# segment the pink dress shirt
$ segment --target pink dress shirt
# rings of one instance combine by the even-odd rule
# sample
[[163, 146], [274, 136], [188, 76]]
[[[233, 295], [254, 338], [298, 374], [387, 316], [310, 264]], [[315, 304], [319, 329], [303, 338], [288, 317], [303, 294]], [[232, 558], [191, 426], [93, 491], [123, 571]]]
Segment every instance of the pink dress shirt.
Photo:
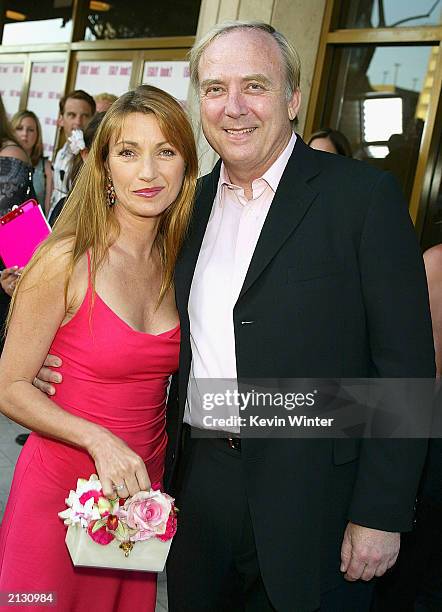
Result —
[[[212, 428], [203, 421], [210, 412], [203, 408], [203, 394], [209, 390], [234, 389], [237, 375], [233, 315], [233, 310], [246, 276], [259, 237], [278, 185], [296, 142], [294, 133], [283, 152], [262, 177], [252, 182], [253, 199], [246, 199], [243, 188], [231, 183], [223, 163], [221, 167], [217, 191], [195, 269], [189, 299], [190, 337], [192, 353], [192, 360], [184, 422], [201, 429]], [[222, 409], [222, 416], [238, 416], [238, 407], [233, 406], [228, 410]], [[238, 433], [239, 427], [216, 426], [217, 429]], [[216, 381], [208, 387], [207, 380]], [[216, 414], [221, 415], [221, 409]]]

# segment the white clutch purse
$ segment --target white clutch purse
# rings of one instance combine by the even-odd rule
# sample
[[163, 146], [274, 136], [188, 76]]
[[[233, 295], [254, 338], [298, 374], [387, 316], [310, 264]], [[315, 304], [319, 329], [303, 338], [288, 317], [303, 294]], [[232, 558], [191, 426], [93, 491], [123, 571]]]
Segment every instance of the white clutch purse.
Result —
[[100, 545], [90, 538], [86, 530], [78, 523], [68, 527], [65, 540], [74, 566], [83, 566], [155, 572], [160, 572], [164, 570], [165, 565], [170, 548], [172, 540], [162, 541], [156, 538], [137, 542], [130, 551], [125, 553], [123, 544], [118, 541], [114, 540], [105, 546]]
[[65, 541], [74, 566], [83, 566], [155, 572], [163, 571], [173, 538], [177, 528], [177, 509], [174, 505], [174, 499], [159, 490], [155, 484], [150, 491], [141, 491], [126, 500], [110, 499], [103, 497], [101, 483], [94, 473], [88, 480], [79, 477], [76, 490], [71, 490], [66, 501], [67, 508], [58, 514], [68, 528]]

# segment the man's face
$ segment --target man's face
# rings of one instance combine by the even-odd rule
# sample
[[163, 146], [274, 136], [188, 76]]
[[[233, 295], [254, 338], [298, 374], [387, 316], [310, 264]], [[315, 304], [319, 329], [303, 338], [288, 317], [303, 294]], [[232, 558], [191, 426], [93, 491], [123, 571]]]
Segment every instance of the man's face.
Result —
[[211, 43], [203, 53], [199, 64], [200, 102], [203, 131], [209, 143], [224, 161], [232, 181], [236, 178], [249, 181], [262, 175], [274, 162], [288, 143], [292, 132], [290, 120], [296, 116], [300, 102], [300, 92], [295, 92], [289, 101], [286, 96], [284, 67], [280, 49], [272, 37], [265, 32], [246, 30], [236, 30], [220, 36]]
[[74, 129], [84, 129], [87, 125], [92, 117], [92, 109], [88, 102], [78, 99], [68, 98], [65, 103], [63, 114], [59, 116], [59, 121], [58, 119], [59, 126], [63, 128], [66, 138], [69, 137]]

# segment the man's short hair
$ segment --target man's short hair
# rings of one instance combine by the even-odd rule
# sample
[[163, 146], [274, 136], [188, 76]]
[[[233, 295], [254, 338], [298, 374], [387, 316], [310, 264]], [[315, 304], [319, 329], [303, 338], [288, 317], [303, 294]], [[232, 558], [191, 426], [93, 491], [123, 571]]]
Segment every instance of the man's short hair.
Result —
[[94, 98], [89, 94], [83, 90], [75, 90], [70, 92], [65, 96], [60, 99], [59, 104], [59, 111], [60, 115], [63, 115], [66, 102], [69, 99], [73, 99], [82, 100], [89, 104], [91, 108], [91, 115], [94, 115], [96, 111], [96, 104]]
[[191, 82], [197, 92], [199, 85], [198, 68], [202, 55], [208, 46], [217, 38], [232, 31], [239, 30], [248, 30], [265, 32], [271, 36], [276, 42], [281, 52], [286, 75], [286, 96], [289, 101], [293, 94], [299, 88], [300, 82], [300, 60], [297, 52], [293, 45], [289, 42], [285, 36], [270, 25], [259, 21], [225, 21], [225, 22], [215, 25], [205, 36], [194, 45], [189, 54]]

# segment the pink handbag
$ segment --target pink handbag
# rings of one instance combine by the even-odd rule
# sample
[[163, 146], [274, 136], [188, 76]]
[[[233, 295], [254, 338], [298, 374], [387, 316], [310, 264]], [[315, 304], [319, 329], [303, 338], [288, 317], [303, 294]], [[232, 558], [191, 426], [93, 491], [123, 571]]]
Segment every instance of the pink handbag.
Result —
[[41, 209], [36, 200], [32, 199], [27, 201], [2, 217], [0, 219], [0, 256], [6, 267], [11, 267], [16, 265], [20, 267], [24, 266], [28, 263], [37, 247], [51, 232], [51, 228], [47, 222]]

